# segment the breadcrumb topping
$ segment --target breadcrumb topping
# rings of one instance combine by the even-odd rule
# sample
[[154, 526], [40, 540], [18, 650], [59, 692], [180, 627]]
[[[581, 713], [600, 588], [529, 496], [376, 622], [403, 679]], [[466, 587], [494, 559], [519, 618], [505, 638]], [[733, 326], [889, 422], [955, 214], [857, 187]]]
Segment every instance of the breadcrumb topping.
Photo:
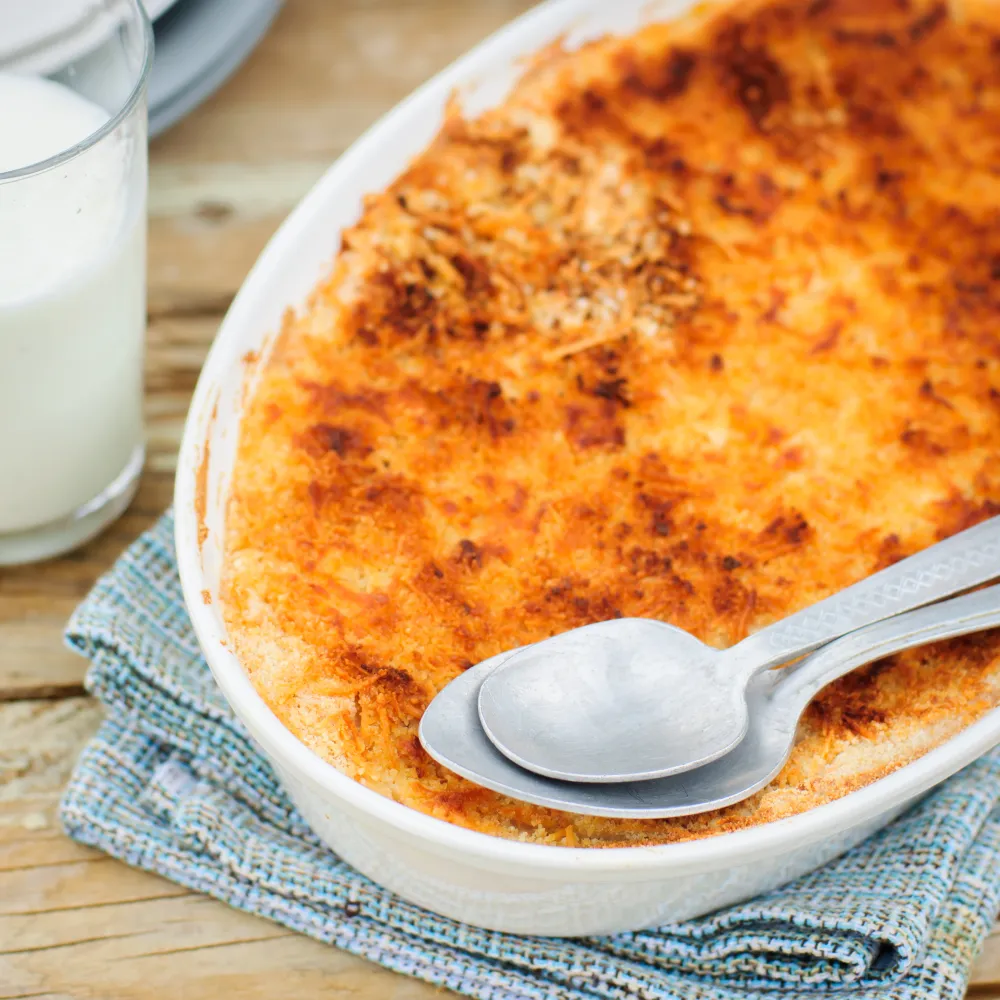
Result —
[[635, 822], [569, 815], [509, 800], [445, 771], [421, 750], [416, 727], [431, 697], [464, 669], [494, 654], [586, 623], [625, 615], [662, 618], [722, 647], [1000, 509], [1000, 6], [895, 0], [745, 0], [539, 59], [503, 105], [471, 121], [453, 109], [437, 139], [387, 191], [371, 197], [306, 309], [289, 317], [245, 411], [228, 515], [224, 608], [232, 644], [266, 702], [298, 738], [358, 781], [418, 810], [490, 834], [539, 843], [602, 846], [666, 842], [721, 833], [800, 812], [870, 782], [937, 745], [1000, 701], [1000, 638], [992, 632], [914, 651], [862, 669], [824, 691], [806, 714], [790, 763], [772, 786], [742, 804], [702, 817]]

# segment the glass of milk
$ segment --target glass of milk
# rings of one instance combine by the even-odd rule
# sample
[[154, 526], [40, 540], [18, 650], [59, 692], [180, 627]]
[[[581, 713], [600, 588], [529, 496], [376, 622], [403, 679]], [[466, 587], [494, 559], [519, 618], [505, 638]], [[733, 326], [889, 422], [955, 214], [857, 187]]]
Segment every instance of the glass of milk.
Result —
[[30, 562], [63, 553], [90, 539], [125, 510], [135, 493], [144, 460], [142, 405], [145, 322], [146, 193], [147, 185], [146, 82], [152, 59], [152, 30], [139, 0], [0, 0], [0, 565]]

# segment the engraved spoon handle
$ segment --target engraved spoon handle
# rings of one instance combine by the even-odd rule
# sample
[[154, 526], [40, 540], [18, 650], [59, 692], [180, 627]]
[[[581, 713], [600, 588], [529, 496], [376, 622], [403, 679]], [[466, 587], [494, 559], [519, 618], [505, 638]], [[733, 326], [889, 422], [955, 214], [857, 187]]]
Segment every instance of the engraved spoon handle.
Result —
[[993, 586], [979, 591], [917, 609], [873, 624], [837, 639], [813, 653], [800, 663], [777, 672], [775, 696], [800, 712], [823, 687], [857, 668], [900, 651], [938, 641], [1000, 626], [1000, 586]]
[[757, 632], [730, 648], [727, 654], [742, 665], [750, 675], [797, 658], [841, 636], [876, 622], [923, 606], [1000, 577], [1000, 517], [994, 517], [894, 564], [823, 600]]

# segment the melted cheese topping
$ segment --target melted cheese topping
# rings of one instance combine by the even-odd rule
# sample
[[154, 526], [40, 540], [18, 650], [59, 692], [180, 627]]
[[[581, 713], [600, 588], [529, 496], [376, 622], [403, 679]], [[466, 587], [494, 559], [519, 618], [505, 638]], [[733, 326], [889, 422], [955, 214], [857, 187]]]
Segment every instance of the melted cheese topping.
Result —
[[229, 510], [224, 602], [232, 643], [266, 702], [302, 742], [359, 781], [411, 807], [490, 834], [546, 843], [600, 846], [663, 842], [718, 833], [800, 812], [876, 779], [954, 734], [1000, 700], [1000, 639], [987, 634], [900, 655], [835, 683], [809, 708], [791, 761], [773, 785], [745, 803], [703, 817], [635, 822], [574, 816], [511, 801], [459, 778], [430, 761], [417, 740], [418, 719], [434, 694], [473, 662], [575, 626], [620, 615], [660, 617], [722, 647], [1000, 509], [1000, 7], [965, 5], [960, 22], [946, 5], [905, 0], [743, 1], [572, 52], [545, 52], [504, 105], [471, 122], [453, 110], [438, 138], [388, 190], [371, 198], [306, 310], [289, 318], [246, 409]]

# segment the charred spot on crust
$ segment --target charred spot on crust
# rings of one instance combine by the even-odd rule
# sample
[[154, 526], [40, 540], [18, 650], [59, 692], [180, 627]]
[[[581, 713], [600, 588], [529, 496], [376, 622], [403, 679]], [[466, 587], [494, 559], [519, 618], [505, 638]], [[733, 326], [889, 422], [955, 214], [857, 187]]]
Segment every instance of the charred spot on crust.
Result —
[[938, 532], [938, 538], [946, 538], [1000, 514], [1000, 499], [976, 499], [956, 492], [941, 506], [942, 524]]
[[697, 54], [686, 49], [673, 49], [665, 58], [647, 59], [638, 63], [631, 52], [623, 53], [617, 61], [621, 74], [621, 85], [627, 92], [656, 101], [666, 101], [680, 96], [686, 91], [698, 62]]
[[939, 648], [945, 655], [949, 653], [963, 662], [979, 669], [988, 668], [1000, 652], [1000, 631], [995, 629], [984, 632], [971, 634], [959, 637], [937, 644]]
[[894, 34], [885, 30], [867, 32], [866, 31], [842, 28], [836, 28], [833, 33], [833, 37], [838, 44], [857, 45], [876, 48], [893, 48], [898, 45], [898, 41]]
[[946, 21], [948, 16], [947, 6], [943, 3], [938, 3], [933, 8], [910, 24], [907, 30], [907, 34], [911, 42], [919, 42]]
[[810, 349], [810, 353], [814, 355], [823, 353], [833, 349], [837, 345], [844, 326], [843, 321], [839, 320], [832, 323], [824, 334]]
[[715, 197], [715, 202], [722, 211], [728, 215], [744, 217], [749, 219], [753, 219], [756, 213], [752, 206], [736, 203], [728, 194], [720, 194]]
[[458, 551], [456, 557], [457, 562], [469, 568], [478, 568], [482, 567], [483, 557], [482, 549], [469, 539], [463, 539], [459, 542]]
[[415, 690], [415, 683], [413, 677], [404, 669], [393, 667], [379, 668], [376, 674], [378, 684], [384, 688], [405, 695], [410, 695]]
[[[860, 137], [874, 140], [881, 139], [902, 144], [909, 135], [901, 123], [898, 114], [884, 93], [859, 70], [851, 69], [840, 74], [837, 81], [837, 92], [845, 105], [850, 129]], [[846, 204], [847, 191], [841, 194], [841, 207]]]
[[877, 169], [875, 177], [875, 184], [877, 189], [882, 190], [895, 184], [906, 176], [902, 170], [889, 170], [884, 168]]
[[616, 595], [599, 592], [595, 593], [589, 586], [587, 581], [566, 577], [547, 589], [544, 600], [551, 613], [572, 626], [598, 621], [604, 621], [624, 617]]
[[616, 107], [612, 105], [606, 95], [594, 87], [589, 87], [563, 100], [556, 109], [556, 116], [566, 133], [584, 138], [600, 133], [618, 133], [624, 128], [621, 118]]
[[673, 573], [673, 563], [670, 557], [656, 551], [644, 549], [638, 546], [633, 546], [625, 556], [631, 568], [632, 573], [644, 576], [665, 576]]
[[747, 41], [744, 25], [735, 24], [721, 34], [717, 43], [717, 58], [731, 82], [736, 99], [757, 130], [765, 130], [770, 114], [775, 108], [788, 102], [790, 97], [790, 88], [786, 74], [781, 65], [763, 45], [755, 45]]
[[926, 379], [920, 384], [919, 391], [921, 397], [936, 404], [940, 405], [950, 410], [954, 410], [954, 405], [936, 391], [930, 379]]
[[324, 413], [333, 415], [342, 410], [359, 410], [384, 418], [386, 414], [386, 405], [389, 396], [384, 392], [368, 387], [359, 387], [354, 391], [348, 391], [337, 383], [321, 384], [305, 379], [302, 384], [309, 393], [315, 406]]
[[451, 259], [451, 263], [462, 277], [465, 284], [464, 290], [468, 296], [480, 296], [488, 294], [492, 289], [488, 267], [484, 262], [464, 253], [457, 253]]
[[849, 731], [857, 735], [862, 735], [874, 725], [886, 722], [886, 715], [881, 709], [865, 704], [855, 704], [841, 708], [840, 716], [841, 722]]
[[801, 513], [795, 512], [789, 514], [782, 514], [773, 519], [763, 531], [763, 536], [782, 540], [792, 546], [796, 547], [804, 543], [810, 532], [809, 524]]
[[624, 408], [628, 408], [632, 405], [627, 392], [627, 378], [616, 378], [598, 381], [592, 391], [595, 396], [620, 405]]
[[598, 410], [571, 405], [567, 407], [565, 428], [567, 436], [572, 443], [581, 449], [602, 448], [613, 450], [623, 449], [626, 442], [625, 428], [617, 422], [613, 413], [602, 409]]
[[637, 498], [640, 505], [650, 512], [651, 516], [650, 530], [654, 536], [662, 538], [670, 535], [674, 529], [674, 524], [671, 518], [671, 514], [677, 504], [677, 500], [673, 498], [659, 498], [646, 493], [640, 493]]
[[882, 569], [892, 565], [906, 557], [908, 553], [904, 550], [899, 535], [895, 533], [890, 533], [883, 538], [878, 546], [877, 568]]
[[900, 441], [904, 446], [917, 452], [932, 456], [944, 456], [949, 451], [945, 445], [933, 439], [929, 431], [925, 428], [907, 425], [898, 437]]
[[485, 428], [494, 440], [513, 432], [515, 425], [511, 407], [504, 398], [502, 388], [498, 382], [469, 377], [456, 393], [469, 421], [478, 426]]
[[314, 457], [320, 457], [331, 452], [343, 460], [349, 455], [364, 457], [372, 453], [372, 447], [366, 444], [362, 434], [354, 429], [321, 422], [311, 426], [302, 439], [302, 446]]
[[619, 374], [620, 358], [615, 351], [607, 350], [595, 353], [589, 364], [596, 375], [592, 381], [582, 373], [575, 375], [574, 386], [578, 401], [567, 405], [564, 428], [567, 437], [577, 447], [583, 449], [597, 448], [619, 450], [626, 446], [626, 434], [621, 413], [634, 405], [628, 391], [628, 378]]
[[380, 325], [387, 326], [403, 337], [415, 337], [426, 329], [438, 310], [437, 302], [424, 284], [406, 278], [393, 270], [379, 271], [370, 279], [374, 289], [381, 293], [382, 312]]

